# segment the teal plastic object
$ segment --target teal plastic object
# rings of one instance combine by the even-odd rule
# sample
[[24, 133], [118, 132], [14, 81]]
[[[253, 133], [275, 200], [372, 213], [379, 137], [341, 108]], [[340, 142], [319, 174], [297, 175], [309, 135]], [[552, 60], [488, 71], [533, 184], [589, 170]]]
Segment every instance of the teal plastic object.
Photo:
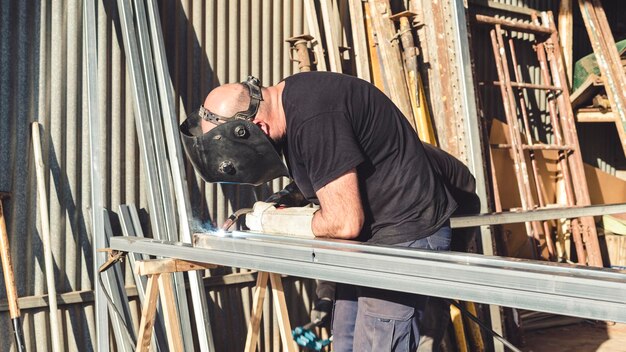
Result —
[[[576, 91], [576, 89], [582, 85], [590, 74], [593, 74], [597, 76], [601, 75], [594, 52], [588, 55], [576, 61], [574, 68], [573, 77], [572, 91]], [[626, 39], [616, 42], [616, 46], [619, 54], [622, 56], [626, 50]]]
[[296, 327], [292, 332], [292, 336], [298, 345], [315, 351], [320, 351], [331, 343], [331, 339], [322, 339], [317, 336], [312, 330], [302, 327]]

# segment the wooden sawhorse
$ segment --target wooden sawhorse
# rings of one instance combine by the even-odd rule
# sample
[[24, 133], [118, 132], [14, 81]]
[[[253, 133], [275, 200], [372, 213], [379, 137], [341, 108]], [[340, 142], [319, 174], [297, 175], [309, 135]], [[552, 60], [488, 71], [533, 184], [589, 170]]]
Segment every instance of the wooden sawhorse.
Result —
[[[146, 287], [146, 298], [143, 305], [136, 348], [137, 352], [149, 351], [159, 295], [161, 300], [166, 329], [168, 345], [171, 351], [184, 351], [179, 320], [172, 288], [172, 273], [216, 268], [216, 265], [170, 258], [138, 261], [135, 266], [136, 273], [141, 276], [146, 275], [148, 279]], [[254, 292], [252, 309], [244, 352], [255, 352], [260, 330], [260, 324], [263, 311], [263, 304], [267, 291], [268, 279], [271, 283], [271, 291], [278, 322], [283, 349], [289, 352], [295, 352], [299, 350], [291, 335], [291, 331], [281, 274], [258, 272], [257, 280]]]
[[292, 337], [291, 329], [282, 281], [281, 274], [258, 271], [258, 275], [253, 298], [253, 303], [252, 312], [248, 326], [245, 348], [244, 352], [255, 352], [260, 330], [260, 324], [263, 311], [263, 303], [266, 295], [268, 279], [271, 281], [271, 290], [275, 313], [278, 321], [279, 330], [283, 348], [284, 351], [290, 352], [294, 352], [298, 351], [298, 347]]
[[162, 303], [162, 310], [165, 322], [168, 345], [171, 351], [184, 351], [181, 329], [172, 288], [172, 273], [216, 268], [216, 265], [168, 258], [169, 259], [158, 259], [138, 261], [135, 266], [135, 270], [138, 275], [144, 275], [148, 276], [144, 304], [143, 304], [136, 349], [137, 352], [145, 352], [149, 351], [156, 312], [159, 295]]

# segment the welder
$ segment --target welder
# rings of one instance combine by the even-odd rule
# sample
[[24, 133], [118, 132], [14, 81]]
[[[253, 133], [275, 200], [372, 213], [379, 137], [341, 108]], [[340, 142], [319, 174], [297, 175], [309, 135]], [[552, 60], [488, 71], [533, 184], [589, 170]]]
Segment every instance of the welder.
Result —
[[[180, 128], [186, 152], [197, 173], [207, 182], [240, 183], [258, 185], [280, 176], [290, 176], [306, 199], [319, 207], [291, 209], [288, 223], [276, 225], [276, 221], [283, 221], [275, 206], [261, 202], [254, 205], [254, 212], [246, 217], [246, 225], [252, 230], [267, 232], [283, 232], [298, 231], [297, 235], [356, 240], [373, 245], [389, 245], [434, 250], [449, 250], [451, 236], [449, 218], [458, 206], [441, 178], [434, 172], [423, 145], [407, 120], [389, 98], [368, 82], [346, 75], [323, 72], [309, 72], [293, 75], [271, 87], [262, 87], [257, 79], [251, 78], [239, 84], [225, 84], [211, 91], [198, 111], [191, 114]], [[415, 351], [419, 342], [419, 321], [428, 297], [344, 284], [337, 284], [333, 325], [334, 351]]]
[[[476, 214], [480, 213], [480, 201], [476, 192], [476, 181], [468, 168], [460, 160], [440, 149], [428, 144], [424, 144], [426, 153], [436, 175], [440, 176], [446, 186], [459, 206], [453, 215], [458, 216]], [[445, 300], [434, 297], [429, 297], [420, 324], [420, 342], [417, 352], [435, 352], [440, 351], [450, 319], [449, 306]], [[326, 326], [332, 317], [333, 303], [335, 299], [335, 283], [319, 280], [316, 286], [316, 296], [311, 314], [311, 322], [318, 326]], [[465, 252], [474, 249], [477, 228], [461, 228], [452, 230], [451, 250]], [[283, 190], [275, 194], [268, 200], [288, 206], [301, 206], [303, 197], [295, 185], [291, 184]]]

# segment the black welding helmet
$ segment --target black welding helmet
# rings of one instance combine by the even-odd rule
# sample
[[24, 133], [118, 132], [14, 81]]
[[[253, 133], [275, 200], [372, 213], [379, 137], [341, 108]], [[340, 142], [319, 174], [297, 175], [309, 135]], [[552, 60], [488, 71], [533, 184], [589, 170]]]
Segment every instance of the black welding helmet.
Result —
[[[258, 185], [281, 176], [288, 176], [288, 171], [272, 140], [252, 121], [257, 113], [262, 99], [261, 89], [259, 80], [250, 76], [247, 81], [241, 83], [249, 89], [250, 103], [247, 110], [238, 112], [230, 117], [224, 117], [213, 113], [203, 107], [189, 115], [187, 119], [179, 126], [184, 149], [195, 170], [205, 182], [220, 183], [232, 183]], [[217, 125], [206, 133], [202, 133], [201, 125], [202, 119]]]

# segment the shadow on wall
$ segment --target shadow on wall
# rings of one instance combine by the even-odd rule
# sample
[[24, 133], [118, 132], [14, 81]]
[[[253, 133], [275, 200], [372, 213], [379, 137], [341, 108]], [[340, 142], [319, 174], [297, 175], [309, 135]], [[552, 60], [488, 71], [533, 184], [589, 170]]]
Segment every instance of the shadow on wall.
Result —
[[[174, 91], [178, 123], [182, 122], [187, 115], [199, 107], [210, 90], [219, 85], [228, 82], [220, 82], [215, 73], [206, 51], [206, 45], [215, 45], [214, 40], [207, 38], [215, 30], [204, 28], [207, 14], [204, 3], [189, 1], [184, 9], [181, 2], [164, 1], [159, 3], [159, 7], [169, 70]], [[255, 281], [254, 279], [232, 285], [222, 285], [208, 290], [210, 317], [216, 349], [222, 351], [240, 351], [244, 348], [247, 323], [252, 302], [252, 287]], [[256, 200], [265, 199], [272, 191], [270, 184], [257, 187], [231, 185], [209, 184], [197, 177], [190, 163], [186, 161], [186, 173], [194, 218], [203, 223], [210, 222], [215, 226], [221, 225], [230, 211], [251, 206]], [[261, 343], [276, 344], [278, 333], [271, 320], [263, 323], [262, 328]], [[228, 275], [234, 278], [247, 275], [247, 271], [228, 267], [220, 267], [209, 272], [211, 277]], [[299, 312], [308, 311], [302, 301], [303, 297], [294, 290], [288, 295], [293, 297], [290, 307], [291, 311]], [[115, 12], [115, 26], [119, 37], [119, 20]], [[266, 319], [274, 316], [266, 309]], [[203, 15], [197, 16], [198, 10]]]
[[[188, 3], [188, 8], [183, 8], [181, 2], [161, 2], [160, 7], [160, 13], [169, 69], [174, 89], [179, 122], [183, 121], [187, 115], [201, 106], [207, 94], [214, 88], [222, 84], [231, 82], [221, 82], [215, 73], [207, 54], [207, 46], [216, 46], [215, 36], [216, 28], [208, 28], [206, 17], [211, 15], [206, 10], [207, 4], [192, 2]], [[264, 199], [272, 193], [272, 188], [268, 184], [257, 187], [220, 184], [209, 184], [202, 181], [195, 173], [190, 163], [186, 162], [186, 171], [194, 216], [202, 223], [209, 221], [215, 226], [219, 226], [232, 211], [242, 208], [250, 207], [254, 201]], [[202, 17], [200, 21], [193, 19], [197, 17]], [[198, 10], [202, 15], [196, 16]], [[216, 51], [225, 49], [215, 48]]]

